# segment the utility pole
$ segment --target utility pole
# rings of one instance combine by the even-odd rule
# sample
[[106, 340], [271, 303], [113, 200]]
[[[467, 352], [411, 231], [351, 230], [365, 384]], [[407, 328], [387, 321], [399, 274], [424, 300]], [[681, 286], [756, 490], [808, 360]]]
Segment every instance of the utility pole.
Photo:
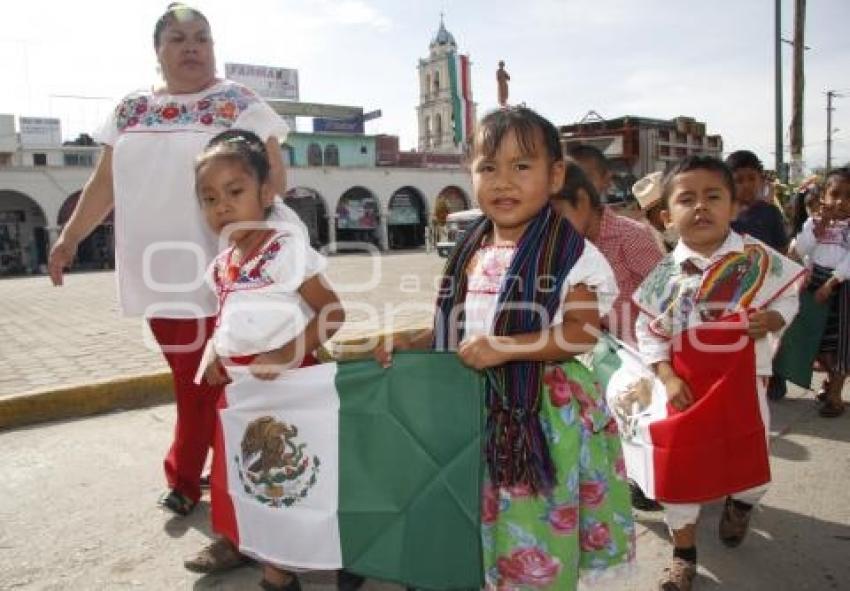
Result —
[[831, 169], [832, 151], [832, 135], [833, 131], [832, 122], [832, 113], [835, 109], [832, 105], [833, 98], [839, 97], [843, 96], [832, 90], [826, 92], [827, 98], [827, 124], [826, 147], [826, 174], [829, 174]]
[[781, 45], [782, 41], [781, 34], [781, 0], [775, 0], [775, 166], [777, 177], [782, 183], [786, 182], [783, 160], [782, 85], [782, 50]]
[[795, 25], [793, 47], [793, 81], [792, 104], [792, 115], [790, 127], [791, 167], [791, 179], [795, 184], [803, 179], [803, 112], [804, 78], [804, 53], [805, 49], [804, 40], [805, 22], [806, 0], [795, 0]]

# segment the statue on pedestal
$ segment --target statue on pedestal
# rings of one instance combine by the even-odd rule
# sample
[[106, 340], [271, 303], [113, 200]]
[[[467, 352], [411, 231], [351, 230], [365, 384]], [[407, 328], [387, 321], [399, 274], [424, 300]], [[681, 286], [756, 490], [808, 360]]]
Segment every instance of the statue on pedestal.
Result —
[[502, 107], [506, 107], [507, 105], [509, 91], [508, 86], [508, 81], [510, 80], [510, 76], [504, 68], [505, 64], [504, 61], [499, 61], [498, 66], [499, 66], [496, 74], [498, 89], [498, 104]]

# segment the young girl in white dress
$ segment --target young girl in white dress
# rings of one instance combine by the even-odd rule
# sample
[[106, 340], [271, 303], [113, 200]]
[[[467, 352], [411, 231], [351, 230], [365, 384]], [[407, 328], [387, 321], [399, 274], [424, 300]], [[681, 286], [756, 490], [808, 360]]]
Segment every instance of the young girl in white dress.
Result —
[[[335, 333], [344, 320], [344, 313], [337, 296], [323, 275], [326, 260], [311, 248], [301, 224], [269, 223], [274, 205], [274, 192], [269, 182], [269, 165], [264, 145], [253, 132], [231, 130], [215, 136], [196, 163], [197, 193], [203, 213], [210, 226], [228, 246], [214, 259], [207, 278], [217, 294], [219, 303], [215, 330], [202, 366], [204, 380], [211, 384], [227, 383], [227, 365], [246, 365], [253, 376], [261, 380], [273, 380], [282, 370], [316, 363], [312, 352]], [[213, 551], [238, 555], [234, 542], [238, 540], [232, 506], [227, 489], [221, 428], [216, 433], [211, 481], [213, 530], [223, 536]], [[298, 591], [301, 586], [296, 575], [266, 564], [261, 585], [266, 590]], [[221, 399], [220, 408], [228, 403], [225, 395]]]

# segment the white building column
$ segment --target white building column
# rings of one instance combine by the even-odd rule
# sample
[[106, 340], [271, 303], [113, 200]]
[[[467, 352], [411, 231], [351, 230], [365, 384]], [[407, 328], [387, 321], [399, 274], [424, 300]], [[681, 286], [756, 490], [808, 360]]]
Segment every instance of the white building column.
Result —
[[379, 220], [380, 224], [380, 232], [379, 239], [380, 237], [381, 250], [385, 252], [389, 250], [388, 229], [388, 213], [382, 213]]
[[328, 246], [328, 254], [335, 254], [337, 251], [337, 239], [336, 234], [337, 214], [335, 213], [328, 216], [328, 235], [329, 239]]

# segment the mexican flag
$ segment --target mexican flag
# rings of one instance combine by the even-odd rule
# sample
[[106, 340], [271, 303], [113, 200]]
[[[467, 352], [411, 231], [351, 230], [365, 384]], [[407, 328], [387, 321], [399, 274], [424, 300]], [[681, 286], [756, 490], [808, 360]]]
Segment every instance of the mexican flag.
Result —
[[673, 503], [695, 503], [708, 501], [764, 484], [770, 480], [767, 442], [756, 389], [755, 354], [752, 340], [746, 336], [743, 322], [722, 320], [704, 323], [680, 333], [671, 344], [674, 371], [688, 384], [695, 402], [682, 412], [667, 404], [666, 389], [641, 361], [637, 352], [608, 335], [601, 339], [594, 353], [594, 363], [610, 407], [620, 429], [627, 474], [640, 485], [646, 495], [657, 500]]
[[271, 382], [253, 379], [245, 368], [230, 372], [233, 382], [226, 387], [226, 407], [220, 410], [224, 449], [216, 463], [227, 475], [219, 478], [214, 466], [213, 519], [216, 530], [228, 536], [247, 555], [285, 567], [322, 570], [345, 568], [358, 574], [427, 589], [480, 588], [482, 577], [479, 507], [482, 460], [483, 388], [479, 374], [462, 366], [455, 353], [411, 352], [395, 354], [393, 367], [383, 370], [373, 360], [322, 364], [291, 371]]
[[472, 97], [469, 56], [452, 52], [448, 57], [449, 76], [452, 107], [453, 131], [453, 137], [455, 145], [463, 145], [471, 139], [475, 122], [475, 106]]

